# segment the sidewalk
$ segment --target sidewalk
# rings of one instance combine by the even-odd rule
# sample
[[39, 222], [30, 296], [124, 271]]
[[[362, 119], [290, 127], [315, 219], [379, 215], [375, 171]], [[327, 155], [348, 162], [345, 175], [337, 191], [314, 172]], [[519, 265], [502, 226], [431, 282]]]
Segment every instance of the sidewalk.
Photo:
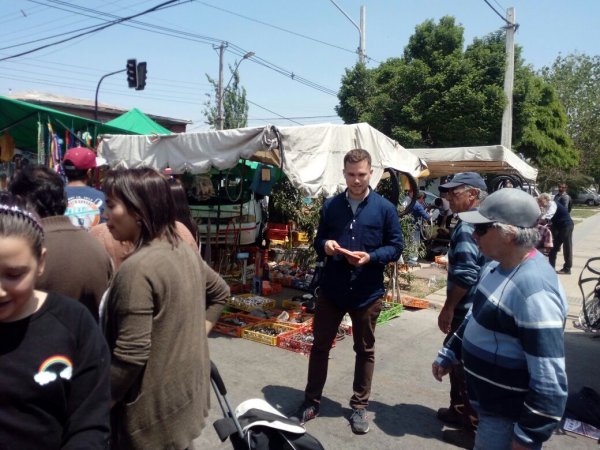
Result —
[[[397, 318], [377, 327], [376, 364], [369, 410], [371, 431], [365, 436], [352, 435], [347, 418], [350, 414], [348, 402], [352, 392], [354, 354], [350, 337], [340, 340], [331, 352], [328, 375], [320, 416], [306, 425], [307, 431], [319, 439], [327, 450], [382, 449], [431, 450], [456, 448], [442, 441], [443, 426], [434, 415], [439, 407], [448, 406], [449, 382], [438, 383], [431, 375], [431, 364], [443, 340], [443, 335], [437, 327], [438, 308], [443, 302], [446, 294], [437, 292], [428, 297], [432, 307], [424, 310], [406, 310]], [[242, 339], [232, 338], [212, 333], [209, 340], [211, 356], [219, 368], [229, 392], [230, 403], [235, 406], [248, 398], [263, 398], [285, 414], [289, 414], [301, 403], [306, 380], [308, 358], [296, 353]], [[572, 319], [578, 316], [581, 300], [577, 285], [578, 274], [589, 257], [600, 255], [600, 213], [575, 226], [574, 241], [574, 267], [570, 276], [560, 275], [568, 297], [570, 308], [565, 339], [570, 392], [576, 392], [583, 386], [589, 386], [600, 392], [599, 362], [600, 340], [572, 327]], [[211, 424], [222, 415], [213, 394], [211, 401], [212, 407], [202, 435], [194, 441], [194, 449], [223, 450], [232, 448], [228, 442], [220, 443]], [[544, 448], [550, 450], [568, 449], [573, 450], [599, 448], [593, 439], [570, 434], [553, 436]]]

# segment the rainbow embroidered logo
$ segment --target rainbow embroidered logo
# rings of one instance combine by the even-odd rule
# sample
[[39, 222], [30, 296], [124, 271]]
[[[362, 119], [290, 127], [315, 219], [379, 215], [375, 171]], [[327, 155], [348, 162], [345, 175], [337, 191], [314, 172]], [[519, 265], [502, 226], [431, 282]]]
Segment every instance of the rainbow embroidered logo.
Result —
[[45, 385], [55, 380], [59, 377], [66, 380], [70, 380], [72, 375], [72, 368], [73, 366], [71, 360], [67, 357], [63, 355], [54, 355], [43, 361], [33, 379], [40, 385]]

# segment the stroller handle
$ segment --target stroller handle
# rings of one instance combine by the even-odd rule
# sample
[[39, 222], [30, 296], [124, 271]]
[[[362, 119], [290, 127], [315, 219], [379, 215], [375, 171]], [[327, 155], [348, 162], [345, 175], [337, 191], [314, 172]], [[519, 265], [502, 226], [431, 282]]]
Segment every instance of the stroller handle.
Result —
[[226, 395], [227, 391], [225, 385], [217, 368], [214, 362], [211, 359], [210, 363], [211, 367], [211, 375], [210, 373], [211, 378], [215, 383], [217, 388], [221, 395]]

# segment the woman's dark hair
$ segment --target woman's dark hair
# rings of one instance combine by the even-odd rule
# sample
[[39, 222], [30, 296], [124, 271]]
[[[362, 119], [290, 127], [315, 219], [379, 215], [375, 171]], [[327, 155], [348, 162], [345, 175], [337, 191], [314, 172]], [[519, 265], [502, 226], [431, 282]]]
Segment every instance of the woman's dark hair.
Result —
[[67, 196], [65, 190], [65, 184], [62, 178], [53, 170], [44, 166], [38, 165], [28, 165], [16, 173], [10, 183], [9, 190], [12, 194], [21, 198], [27, 201], [31, 208], [35, 209], [36, 213], [43, 218], [51, 216], [59, 216], [63, 215], [67, 207]]
[[107, 197], [115, 197], [122, 201], [129, 214], [137, 216], [141, 229], [140, 237], [135, 244], [134, 252], [156, 238], [165, 237], [172, 245], [176, 245], [179, 239], [175, 231], [175, 206], [171, 190], [166, 179], [153, 169], [149, 168], [134, 168], [132, 169], [118, 169], [107, 172], [103, 185], [103, 191]]
[[26, 209], [21, 201], [8, 192], [0, 192], [0, 237], [22, 237], [30, 244], [32, 252], [38, 260], [41, 256], [43, 247], [44, 237], [44, 231], [37, 217], [31, 212]]
[[175, 219], [186, 226], [193, 236], [197, 244], [199, 243], [199, 234], [197, 225], [191, 213], [185, 189], [178, 179], [173, 178], [169, 178], [168, 183], [172, 193], [175, 206]]

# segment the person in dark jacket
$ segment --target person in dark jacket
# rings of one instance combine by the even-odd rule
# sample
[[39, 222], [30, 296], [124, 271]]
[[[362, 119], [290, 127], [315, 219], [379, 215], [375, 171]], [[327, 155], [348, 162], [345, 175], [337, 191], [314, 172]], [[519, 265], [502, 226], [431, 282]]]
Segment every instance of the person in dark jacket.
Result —
[[[425, 198], [425, 193], [420, 190], [417, 194], [417, 199], [411, 213], [415, 227], [413, 235], [413, 239], [416, 244], [420, 245], [421, 241], [421, 227], [422, 221], [429, 222], [431, 218], [430, 214], [426, 211]], [[415, 255], [409, 258], [409, 263], [416, 264], [419, 256]], [[408, 194], [412, 197], [412, 192]]]
[[567, 209], [568, 212], [570, 213], [572, 209], [572, 203], [573, 203], [571, 198], [567, 192], [567, 185], [564, 183], [560, 183], [558, 187], [558, 191], [554, 198], [555, 202], [560, 204]]
[[[558, 271], [559, 274], [570, 274], [572, 266], [572, 254], [573, 250], [572, 241], [572, 236], [574, 227], [574, 223], [567, 208], [559, 201], [555, 200], [556, 210], [550, 219], [553, 243], [553, 246], [548, 255], [550, 265], [554, 268], [555, 266], [558, 252], [563, 249], [564, 264], [561, 270]], [[543, 208], [549, 207], [549, 203], [546, 197], [540, 196], [540, 206]]]
[[352, 319], [354, 346], [356, 355], [353, 388], [354, 393], [350, 400], [352, 412], [349, 422], [354, 433], [363, 434], [369, 431], [366, 409], [368, 404], [375, 361], [375, 325], [381, 309], [381, 299], [384, 293], [383, 273], [386, 264], [397, 261], [403, 251], [403, 240], [396, 207], [370, 188], [369, 181], [372, 174], [370, 153], [362, 149], [354, 149], [345, 154], [343, 171], [347, 186], [344, 192], [326, 200], [322, 208], [314, 247], [321, 259], [326, 259], [320, 284], [314, 322], [314, 341], [309, 360], [308, 379], [305, 391], [305, 400], [293, 416], [303, 423], [318, 416], [323, 389], [326, 381], [329, 354], [331, 346], [343, 317], [347, 312]]

